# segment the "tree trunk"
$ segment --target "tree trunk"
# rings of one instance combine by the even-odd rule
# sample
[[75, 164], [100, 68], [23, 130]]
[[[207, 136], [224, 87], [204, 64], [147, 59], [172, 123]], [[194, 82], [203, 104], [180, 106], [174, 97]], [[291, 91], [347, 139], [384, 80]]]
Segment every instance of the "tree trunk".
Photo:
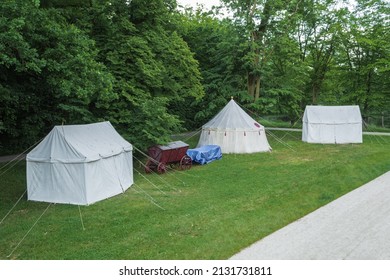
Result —
[[260, 96], [260, 75], [256, 75], [254, 74], [248, 73], [248, 79], [247, 77], [248, 85], [247, 83], [248, 94], [253, 100], [254, 101], [258, 100]]
[[372, 74], [372, 70], [369, 70], [367, 74], [366, 85], [366, 95], [364, 101], [364, 111], [367, 112], [369, 108], [371, 99], [371, 90]]
[[[271, 0], [267, 0], [264, 5], [262, 13], [262, 17], [259, 25], [255, 29], [251, 31], [251, 40], [253, 44], [251, 50], [254, 54], [252, 73], [248, 73], [248, 79], [247, 77], [248, 85], [248, 93], [251, 98], [255, 101], [260, 98], [261, 74], [259, 73], [261, 66], [261, 58], [260, 60], [261, 50], [259, 46], [263, 44], [264, 36], [267, 30], [271, 18], [272, 10]], [[249, 20], [252, 21], [257, 7], [257, 3], [258, 2], [254, 1], [251, 8], [249, 15]]]
[[254, 97], [254, 78], [253, 74], [248, 73], [247, 76], [247, 85], [248, 95], [254, 99], [255, 95]]
[[259, 99], [260, 95], [260, 76], [258, 76], [256, 82], [256, 87], [254, 100], [255, 102]]
[[312, 92], [312, 103], [313, 105], [317, 105], [318, 93], [318, 87], [315, 85], [313, 85]]

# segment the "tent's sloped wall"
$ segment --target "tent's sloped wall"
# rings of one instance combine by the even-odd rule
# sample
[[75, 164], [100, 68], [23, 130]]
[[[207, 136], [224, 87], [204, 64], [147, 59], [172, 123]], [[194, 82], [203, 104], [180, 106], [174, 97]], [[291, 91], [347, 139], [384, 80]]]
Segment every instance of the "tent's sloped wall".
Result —
[[218, 114], [203, 126], [203, 128], [220, 128], [236, 130], [235, 129], [249, 130], [258, 128], [253, 124], [257, 122], [252, 118], [232, 99]]
[[317, 106], [309, 105], [306, 106], [303, 120], [315, 124], [344, 124], [361, 123], [362, 121], [360, 110], [359, 106], [355, 105], [345, 106]]
[[27, 160], [31, 161], [46, 162], [85, 162], [86, 157], [71, 145], [66, 140], [63, 135], [62, 129], [56, 126], [50, 132], [27, 156]]
[[362, 130], [362, 120], [359, 107], [357, 106], [307, 106], [305, 110], [303, 118], [302, 141], [310, 143], [334, 144], [363, 143]]
[[33, 161], [45, 161], [52, 162], [56, 161], [65, 162], [86, 162], [98, 160], [102, 157], [107, 157], [115, 155], [125, 151], [131, 151], [133, 146], [119, 135], [110, 122], [101, 122], [99, 123], [80, 125], [55, 126], [49, 134], [44, 138], [42, 142], [33, 149], [28, 155], [28, 160]]
[[233, 130], [240, 130], [244, 131], [256, 130], [263, 127], [259, 124], [251, 117], [232, 99], [223, 109], [201, 128], [205, 129], [212, 129]]
[[217, 115], [204, 125], [202, 127], [201, 135], [197, 146], [200, 147], [206, 145], [218, 145], [221, 147], [222, 153], [247, 153], [266, 152], [272, 150], [267, 139], [264, 127], [257, 122], [252, 118], [232, 99]]
[[133, 183], [132, 145], [120, 136], [109, 122], [97, 123], [98, 124], [63, 126], [55, 127], [40, 144], [27, 155], [27, 182], [28, 200], [81, 205], [87, 205], [118, 194], [128, 189]]
[[131, 144], [121, 137], [113, 127], [110, 122], [103, 122], [87, 125], [75, 125], [69, 126], [64, 129], [60, 126], [55, 128], [61, 132], [62, 131], [64, 137], [68, 143], [69, 143], [87, 159], [93, 160], [97, 160], [103, 157], [109, 157], [120, 153], [124, 150], [128, 151], [133, 149], [132, 148]]

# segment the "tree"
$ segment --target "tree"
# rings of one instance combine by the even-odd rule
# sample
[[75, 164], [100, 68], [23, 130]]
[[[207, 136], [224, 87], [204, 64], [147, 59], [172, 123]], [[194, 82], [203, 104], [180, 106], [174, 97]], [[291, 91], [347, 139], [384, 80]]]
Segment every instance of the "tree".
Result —
[[340, 38], [343, 27], [344, 19], [347, 9], [337, 7], [337, 1], [331, 0], [318, 0], [314, 1], [308, 1], [311, 3], [303, 7], [301, 11], [302, 19], [300, 20], [297, 39], [298, 39], [301, 52], [301, 59], [307, 63], [310, 68], [310, 79], [307, 85], [307, 89], [308, 97], [306, 102], [313, 104], [318, 104], [321, 92], [323, 91], [323, 85], [327, 74], [331, 69], [334, 56], [339, 47]]
[[171, 26], [165, 23], [169, 17], [174, 17], [171, 13], [172, 3], [161, 1], [131, 1], [117, 0], [115, 1], [102, 1], [94, 7], [91, 20], [93, 24], [90, 31], [91, 37], [95, 39], [99, 50], [99, 60], [106, 65], [115, 78], [114, 89], [118, 94], [118, 99], [112, 102], [106, 115], [127, 138], [140, 148], [145, 148], [152, 144], [168, 142], [171, 134], [181, 128], [183, 117], [179, 108], [187, 105], [183, 102], [187, 99], [198, 99], [202, 97], [203, 93], [198, 65], [187, 45], [175, 31], [170, 30]]
[[0, 116], [4, 124], [1, 132], [3, 141], [14, 148], [29, 145], [37, 140], [55, 124], [64, 123], [77, 123], [94, 119], [88, 107], [92, 102], [99, 102], [106, 101], [114, 97], [112, 90], [111, 79], [104, 66], [95, 61], [96, 52], [93, 42], [80, 30], [74, 26], [68, 25], [65, 19], [53, 9], [41, 9], [36, 1], [14, 1], [3, 3], [0, 10], [0, 49], [2, 50], [0, 58]]
[[260, 94], [263, 68], [267, 55], [267, 50], [265, 46], [267, 33], [270, 25], [273, 18], [281, 7], [279, 1], [263, 0], [254, 0], [250, 1], [242, 0], [222, 0], [223, 3], [234, 12], [236, 26], [241, 29], [243, 41], [241, 46], [247, 50], [243, 60], [244, 67], [247, 73], [247, 87], [248, 95], [255, 101], [259, 98]]
[[386, 110], [384, 106], [389, 103], [390, 87], [389, 79], [390, 69], [390, 27], [389, 16], [390, 6], [384, 1], [371, 1], [369, 2], [359, 1], [355, 12], [351, 15], [350, 24], [351, 22], [348, 39], [343, 40], [344, 60], [339, 64], [345, 66], [341, 69], [343, 74], [342, 76], [345, 80], [345, 86], [352, 94], [347, 94], [346, 99], [361, 105], [364, 115], [379, 114]]
[[151, 144], [163, 143], [169, 140], [172, 132], [181, 129], [183, 112], [177, 108], [185, 106], [184, 100], [189, 99], [193, 101], [202, 97], [203, 93], [198, 65], [187, 45], [178, 34], [169, 18], [173, 18], [175, 14], [176, 2], [172, 0], [145, 1], [109, 0], [79, 1], [35, 0], [27, 1], [17, 0], [7, 2], [1, 6], [0, 27], [0, 70], [1, 116], [0, 132], [8, 142], [9, 147], [13, 141], [23, 145], [41, 137], [56, 124], [86, 123], [101, 120], [110, 120], [127, 139], [140, 148], [144, 148]]
[[242, 71], [240, 65], [240, 55], [237, 51], [240, 41], [239, 35], [229, 20], [221, 20], [215, 17], [211, 14], [200, 9], [195, 10], [187, 9], [178, 19], [181, 23], [180, 28], [178, 31], [189, 46], [199, 64], [202, 76], [202, 83], [205, 90], [205, 96], [201, 100], [192, 103], [192, 110], [197, 112], [193, 128], [197, 128], [220, 110], [233, 95], [237, 99], [245, 99], [247, 95], [244, 89], [245, 85], [244, 73]]

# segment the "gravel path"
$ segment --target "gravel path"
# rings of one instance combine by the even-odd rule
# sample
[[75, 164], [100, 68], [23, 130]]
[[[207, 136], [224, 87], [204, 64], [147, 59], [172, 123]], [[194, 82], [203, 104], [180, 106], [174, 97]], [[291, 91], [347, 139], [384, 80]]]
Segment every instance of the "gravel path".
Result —
[[255, 243], [235, 255], [230, 259], [242, 260], [259, 259], [272, 260], [340, 260], [345, 259], [368, 260], [390, 260], [390, 171], [353, 191], [326, 205]]

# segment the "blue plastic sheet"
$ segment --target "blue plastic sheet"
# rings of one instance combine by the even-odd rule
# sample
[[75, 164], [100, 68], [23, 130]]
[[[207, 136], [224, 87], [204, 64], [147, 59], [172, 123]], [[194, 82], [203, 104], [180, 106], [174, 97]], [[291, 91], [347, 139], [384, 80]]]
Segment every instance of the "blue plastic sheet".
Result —
[[197, 148], [193, 149], [189, 149], [187, 150], [187, 154], [192, 160], [193, 161], [203, 165], [222, 158], [222, 154], [220, 146], [216, 145], [207, 145]]

